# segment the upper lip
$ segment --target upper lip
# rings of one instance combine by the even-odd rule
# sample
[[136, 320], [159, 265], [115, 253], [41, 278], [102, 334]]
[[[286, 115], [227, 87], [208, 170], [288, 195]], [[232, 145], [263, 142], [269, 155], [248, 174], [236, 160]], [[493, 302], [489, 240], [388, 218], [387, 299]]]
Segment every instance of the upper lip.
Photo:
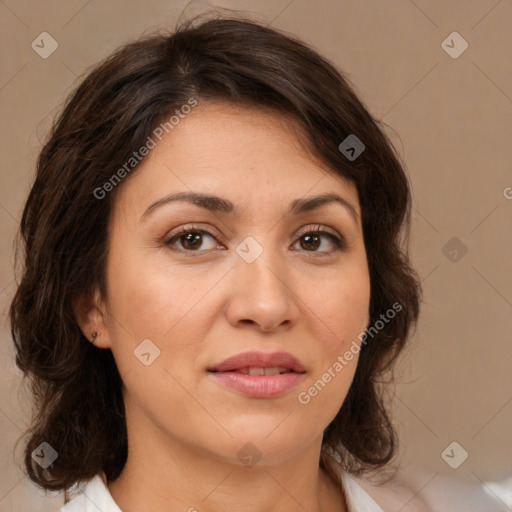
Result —
[[208, 369], [209, 371], [220, 372], [238, 370], [246, 368], [256, 368], [283, 367], [295, 372], [301, 373], [305, 373], [305, 368], [301, 361], [294, 356], [286, 352], [279, 352], [267, 353], [252, 351], [235, 355]]

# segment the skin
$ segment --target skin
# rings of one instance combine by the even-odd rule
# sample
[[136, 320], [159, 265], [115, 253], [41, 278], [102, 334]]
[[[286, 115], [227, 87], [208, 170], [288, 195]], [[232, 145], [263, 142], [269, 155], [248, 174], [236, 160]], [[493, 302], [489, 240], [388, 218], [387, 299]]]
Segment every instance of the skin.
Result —
[[[353, 378], [358, 354], [307, 405], [298, 402], [298, 394], [308, 389], [325, 373], [369, 324], [370, 284], [357, 191], [352, 182], [346, 181], [305, 151], [300, 142], [300, 126], [282, 114], [219, 102], [198, 104], [150, 153], [133, 174], [118, 187], [109, 226], [109, 253], [107, 265], [107, 298], [96, 293], [94, 304], [77, 308], [77, 318], [86, 337], [97, 331], [96, 347], [111, 348], [123, 380], [129, 447], [128, 460], [119, 478], [109, 484], [109, 490], [123, 512], [146, 510], [153, 512], [241, 510], [245, 512], [347, 511], [342, 493], [319, 467], [322, 434], [342, 405]], [[290, 352], [301, 360], [308, 371], [302, 385], [275, 399], [251, 398], [218, 382], [206, 369], [233, 355], [250, 350]], [[142, 214], [150, 204], [173, 192], [213, 193], [234, 203], [238, 214], [211, 211], [185, 202], [175, 202], [159, 207], [141, 221]], [[357, 220], [341, 205], [335, 202], [298, 215], [284, 215], [292, 200], [333, 192], [348, 200], [356, 210]], [[178, 226], [189, 227], [191, 223], [212, 233], [191, 244], [183, 236], [174, 242], [175, 251], [164, 243]], [[234, 250], [248, 235], [254, 238], [264, 250], [254, 262], [248, 263]], [[133, 353], [144, 339], [150, 339], [160, 350], [160, 355], [147, 367]], [[308, 229], [321, 228], [345, 239], [346, 248], [339, 251], [327, 235], [308, 242]], [[249, 442], [262, 454], [256, 465], [248, 466], [236, 454]]]

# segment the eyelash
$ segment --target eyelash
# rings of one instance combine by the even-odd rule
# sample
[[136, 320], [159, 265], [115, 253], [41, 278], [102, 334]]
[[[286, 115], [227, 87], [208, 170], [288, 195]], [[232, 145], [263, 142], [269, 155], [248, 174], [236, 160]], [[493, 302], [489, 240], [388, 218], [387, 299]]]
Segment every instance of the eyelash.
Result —
[[[172, 233], [170, 235], [163, 243], [172, 250], [183, 252], [188, 256], [198, 256], [202, 253], [206, 253], [211, 250], [195, 250], [183, 249], [172, 247], [173, 244], [186, 234], [194, 233], [209, 236], [216, 240], [216, 238], [214, 234], [202, 228], [194, 226], [182, 226]], [[331, 253], [339, 252], [345, 250], [347, 247], [344, 239], [324, 230], [320, 226], [315, 229], [310, 229], [301, 233], [298, 237], [299, 239], [306, 235], [323, 235], [329, 238], [335, 245], [335, 249]], [[306, 251], [304, 252], [317, 253], [322, 255], [331, 254], [321, 251]]]

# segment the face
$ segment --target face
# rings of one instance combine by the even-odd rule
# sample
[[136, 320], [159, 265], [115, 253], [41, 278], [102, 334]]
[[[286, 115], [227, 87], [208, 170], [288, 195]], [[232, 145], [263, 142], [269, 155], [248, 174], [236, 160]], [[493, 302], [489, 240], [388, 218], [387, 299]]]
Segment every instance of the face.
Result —
[[[111, 348], [123, 380], [127, 422], [142, 435], [157, 435], [168, 447], [176, 446], [222, 460], [242, 464], [238, 451], [249, 442], [257, 448], [263, 465], [287, 460], [318, 439], [340, 409], [352, 381], [359, 355], [341, 364], [339, 358], [359, 341], [358, 336], [368, 326], [370, 285], [356, 186], [337, 175], [305, 152], [298, 140], [298, 127], [289, 119], [278, 114], [220, 103], [201, 103], [172, 129], [119, 189], [109, 227], [109, 253], [107, 265], [107, 296], [102, 298], [101, 308], [103, 315], [96, 346]], [[231, 377], [208, 371], [229, 357], [247, 352], [288, 352], [301, 362], [305, 372], [291, 376], [245, 376], [240, 379], [265, 381], [275, 388], [250, 392], [227, 384]], [[186, 199], [166, 201], [171, 195], [192, 193], [222, 198], [194, 204]], [[313, 205], [308, 199], [329, 193], [342, 199]]]

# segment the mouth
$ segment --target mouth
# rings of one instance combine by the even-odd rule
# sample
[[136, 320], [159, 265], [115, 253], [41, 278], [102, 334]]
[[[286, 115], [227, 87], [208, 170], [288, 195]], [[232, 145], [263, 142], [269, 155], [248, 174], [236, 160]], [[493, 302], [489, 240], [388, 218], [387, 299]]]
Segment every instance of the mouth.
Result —
[[228, 388], [237, 393], [252, 398], [274, 398], [285, 395], [305, 379], [306, 369], [300, 360], [291, 354], [284, 352], [265, 353], [252, 351], [235, 355], [215, 366], [208, 369], [208, 374], [224, 389]]
[[292, 371], [288, 371], [283, 373], [253, 375], [246, 373], [231, 371], [225, 372], [208, 372], [215, 382], [221, 385], [224, 389], [228, 388], [236, 393], [250, 398], [267, 399], [277, 398], [285, 395], [298, 385], [305, 377], [305, 373], [300, 373]]
[[268, 353], [252, 351], [243, 353], [237, 354], [212, 367], [207, 370], [211, 372], [233, 372], [251, 375], [274, 375], [292, 372], [299, 373], [305, 373], [306, 369], [300, 360], [291, 354], [286, 352], [280, 352]]

